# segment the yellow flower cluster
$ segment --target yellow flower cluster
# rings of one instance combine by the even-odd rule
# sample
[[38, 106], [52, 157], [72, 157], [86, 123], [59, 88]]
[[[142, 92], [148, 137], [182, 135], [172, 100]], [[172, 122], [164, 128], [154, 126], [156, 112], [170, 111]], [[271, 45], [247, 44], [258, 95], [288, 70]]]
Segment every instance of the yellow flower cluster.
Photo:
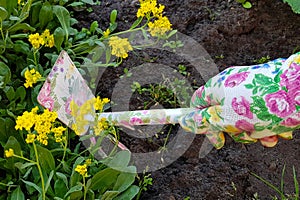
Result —
[[171, 30], [171, 24], [168, 18], [164, 16], [159, 16], [158, 19], [153, 22], [150, 22], [148, 23], [149, 31], [152, 36], [159, 36], [164, 35], [167, 31]]
[[105, 119], [107, 118], [101, 118], [101, 119], [97, 121], [95, 126], [94, 127], [94, 132], [97, 137], [102, 131], [109, 129], [107, 128], [109, 128], [109, 124], [107, 120]]
[[[74, 122], [72, 126], [72, 128], [77, 135], [81, 135], [86, 133], [87, 130], [89, 125], [92, 124], [93, 120], [97, 120], [96, 113], [95, 111], [99, 111], [102, 112], [103, 110], [104, 105], [110, 102], [111, 101], [107, 98], [100, 99], [99, 95], [97, 98], [93, 98], [89, 100], [88, 100], [80, 106], [79, 106], [73, 101], [71, 101], [70, 106], [71, 110], [71, 114], [74, 118]], [[100, 119], [102, 120], [97, 121], [96, 125], [94, 127], [94, 131], [98, 134], [102, 131], [107, 129], [108, 127], [108, 123], [105, 118]]]
[[[23, 130], [23, 128], [28, 132], [27, 136], [25, 140], [28, 144], [32, 143], [36, 140], [42, 144], [47, 145], [48, 145], [49, 134], [54, 133], [54, 137], [56, 142], [62, 142], [63, 138], [62, 139], [63, 132], [67, 129], [61, 126], [57, 127], [53, 127], [53, 123], [57, 118], [57, 113], [46, 110], [41, 114], [37, 114], [38, 108], [39, 107], [36, 107], [31, 110], [31, 112], [25, 111], [22, 115], [17, 117], [15, 129], [18, 130]], [[34, 132], [30, 130], [34, 127]]]
[[109, 39], [109, 45], [112, 49], [111, 54], [117, 56], [117, 57], [126, 58], [128, 57], [128, 52], [133, 50], [132, 46], [131, 45], [128, 40], [128, 38], [122, 38], [115, 36], [114, 36]]
[[51, 47], [50, 48], [54, 46], [54, 38], [53, 34], [50, 34], [50, 31], [48, 29], [44, 29], [46, 30], [40, 35], [39, 33], [31, 34], [29, 36], [29, 41], [35, 49], [37, 49], [44, 45], [47, 47]]
[[139, 8], [137, 13], [137, 17], [147, 17], [148, 20], [155, 18], [157, 19], [149, 22], [148, 25], [150, 34], [155, 37], [164, 35], [166, 32], [172, 29], [171, 27], [172, 25], [167, 17], [163, 16], [163, 11], [165, 7], [161, 4], [157, 5], [157, 0], [140, 0], [140, 8]]
[[165, 7], [166, 6], [161, 5], [160, 3], [158, 8], [157, 5], [157, 1], [155, 0], [140, 0], [140, 8], [139, 8], [137, 13], [137, 17], [142, 17], [147, 16], [145, 17], [149, 18], [151, 17], [151, 13], [154, 17], [158, 17], [161, 16], [163, 11]]
[[110, 102], [111, 101], [107, 98], [100, 99], [99, 95], [98, 97], [93, 100], [95, 100], [94, 105], [94, 109], [98, 111], [102, 112], [103, 110], [104, 105]]
[[30, 69], [32, 70], [27, 69], [24, 75], [26, 80], [26, 83], [25, 81], [24, 85], [26, 88], [31, 87], [41, 78], [42, 78], [41, 74], [37, 71], [34, 69]]
[[84, 177], [88, 177], [87, 169], [88, 165], [90, 165], [92, 163], [91, 159], [87, 159], [85, 162], [85, 164], [81, 165], [77, 165], [75, 169], [76, 173], [77, 172]]
[[8, 149], [10, 150], [5, 150], [5, 157], [7, 157], [8, 158], [13, 156], [14, 154], [14, 150], [11, 148]]

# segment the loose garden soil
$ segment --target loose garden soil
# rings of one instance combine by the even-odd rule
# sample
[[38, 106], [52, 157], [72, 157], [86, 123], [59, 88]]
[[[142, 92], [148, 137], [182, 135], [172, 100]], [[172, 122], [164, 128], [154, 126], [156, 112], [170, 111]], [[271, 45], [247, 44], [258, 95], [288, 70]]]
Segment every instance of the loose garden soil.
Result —
[[[204, 135], [197, 135], [192, 144], [182, 156], [170, 165], [157, 171], [152, 172], [153, 184], [142, 194], [141, 199], [148, 199], [177, 200], [186, 198], [211, 200], [216, 199], [236, 199], [240, 200], [253, 199], [256, 193], [260, 199], [272, 199], [276, 194], [272, 189], [254, 177], [251, 173], [254, 173], [268, 180], [275, 185], [279, 187], [283, 167], [286, 166], [284, 181], [286, 194], [295, 194], [292, 169], [294, 165], [296, 172], [300, 173], [300, 135], [295, 132], [294, 139], [290, 141], [281, 140], [275, 148], [265, 148], [258, 143], [246, 145], [234, 142], [231, 138], [227, 137], [225, 146], [219, 150], [214, 149], [203, 158], [199, 158], [199, 150], [204, 139]], [[169, 17], [174, 29], [191, 37], [204, 47], [218, 66], [220, 71], [232, 65], [248, 65], [255, 64], [256, 60], [268, 56], [272, 59], [288, 56], [300, 49], [300, 15], [294, 14], [289, 6], [280, 0], [250, 0], [253, 5], [252, 9], [246, 9], [233, 0], [161, 0], [160, 3], [166, 6], [165, 15]], [[187, 66], [195, 85], [199, 86], [204, 83], [201, 77], [195, 73], [187, 61], [169, 52], [158, 52], [154, 50], [142, 53], [138, 56], [131, 54], [119, 68], [107, 68], [99, 83], [98, 91], [102, 97], [110, 97], [114, 86], [120, 78], [125, 67], [129, 68], [140, 63], [140, 57], [155, 58], [153, 62], [176, 67], [179, 63]], [[93, 6], [93, 12], [83, 11], [77, 14], [80, 27], [88, 27], [92, 21], [98, 21], [100, 28], [107, 29], [109, 22], [109, 14], [114, 9], [118, 10], [118, 30], [127, 30], [135, 19], [139, 1], [103, 0], [99, 6]], [[162, 145], [162, 139], [137, 139], [121, 133], [121, 141], [134, 152], [145, 152], [150, 151]], [[131, 98], [130, 109], [140, 109], [145, 99], [136, 94]], [[176, 134], [176, 126], [171, 133]]]

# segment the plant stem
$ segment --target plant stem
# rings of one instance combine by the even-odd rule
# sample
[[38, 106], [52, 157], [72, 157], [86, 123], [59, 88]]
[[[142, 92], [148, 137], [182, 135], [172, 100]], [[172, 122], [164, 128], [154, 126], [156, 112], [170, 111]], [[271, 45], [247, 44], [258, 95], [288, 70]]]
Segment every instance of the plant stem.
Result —
[[84, 200], [86, 200], [86, 192], [87, 194], [86, 188], [85, 177], [83, 175], [83, 180], [84, 194]]
[[44, 200], [46, 199], [45, 188], [45, 184], [43, 175], [41, 167], [39, 163], [39, 161], [37, 149], [35, 144], [33, 141], [34, 152], [35, 150], [36, 164], [41, 178], [42, 190], [42, 199]]

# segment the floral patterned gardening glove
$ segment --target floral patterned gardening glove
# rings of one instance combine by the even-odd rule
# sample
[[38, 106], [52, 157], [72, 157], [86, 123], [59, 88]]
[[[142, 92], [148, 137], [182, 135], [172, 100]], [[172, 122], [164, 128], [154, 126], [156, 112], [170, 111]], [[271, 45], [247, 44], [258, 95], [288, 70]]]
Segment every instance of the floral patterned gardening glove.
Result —
[[205, 134], [214, 146], [218, 149], [222, 147], [225, 141], [224, 132], [228, 133], [236, 142], [249, 143], [256, 142], [258, 139], [265, 147], [272, 147], [276, 145], [279, 137], [286, 139], [292, 139], [292, 131], [300, 127], [300, 52], [291, 56], [287, 59], [277, 59], [264, 64], [249, 66], [230, 67], [209, 80], [206, 84], [194, 92], [190, 106], [195, 108], [195, 110], [181, 118], [179, 122], [184, 129], [199, 134]]

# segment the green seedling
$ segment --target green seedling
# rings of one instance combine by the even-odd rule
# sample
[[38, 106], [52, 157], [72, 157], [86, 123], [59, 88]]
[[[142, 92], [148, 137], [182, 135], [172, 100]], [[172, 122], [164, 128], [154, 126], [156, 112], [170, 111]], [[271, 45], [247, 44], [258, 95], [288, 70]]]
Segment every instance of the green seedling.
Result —
[[252, 5], [249, 1], [245, 0], [237, 0], [235, 1], [241, 4], [242, 4], [243, 7], [247, 9], [253, 8], [252, 7]]

